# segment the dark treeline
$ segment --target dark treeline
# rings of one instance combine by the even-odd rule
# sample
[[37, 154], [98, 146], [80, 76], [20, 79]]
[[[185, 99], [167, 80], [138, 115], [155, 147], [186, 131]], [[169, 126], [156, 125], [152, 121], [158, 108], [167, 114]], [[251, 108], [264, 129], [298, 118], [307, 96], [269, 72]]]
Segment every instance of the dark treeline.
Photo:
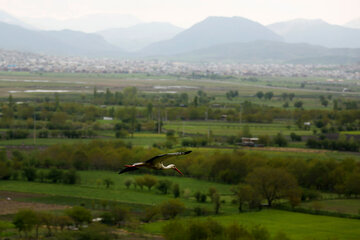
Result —
[[[192, 153], [190, 157], [182, 157], [176, 160], [176, 165], [186, 176], [213, 181], [234, 184], [243, 183], [247, 182], [249, 175], [257, 169], [281, 169], [295, 178], [297, 182], [301, 187], [344, 194], [348, 196], [356, 196], [360, 195], [360, 164], [352, 159], [346, 159], [342, 161], [338, 161], [330, 159], [324, 160], [297, 158], [290, 159], [287, 157], [270, 157], [264, 154], [254, 153], [247, 153], [237, 150], [230, 153]], [[20, 152], [14, 153], [11, 161], [6, 159], [6, 154], [2, 151], [0, 164], [2, 164], [0, 175], [1, 179], [12, 178], [11, 172], [28, 167], [41, 168], [75, 169], [79, 170], [96, 169], [119, 171], [125, 164], [142, 161], [161, 153], [159, 149], [146, 149], [128, 146], [120, 141], [113, 141], [109, 142], [96, 140], [88, 143], [54, 145], [44, 150], [25, 155]], [[154, 171], [154, 174], [162, 174], [175, 175], [174, 171]], [[138, 173], [143, 173], [142, 170]]]

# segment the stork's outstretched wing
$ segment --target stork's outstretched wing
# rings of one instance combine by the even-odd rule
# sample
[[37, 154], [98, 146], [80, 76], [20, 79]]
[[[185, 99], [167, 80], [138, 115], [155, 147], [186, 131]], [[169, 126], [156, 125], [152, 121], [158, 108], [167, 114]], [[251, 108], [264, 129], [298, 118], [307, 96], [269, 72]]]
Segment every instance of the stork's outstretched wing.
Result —
[[169, 158], [176, 156], [185, 155], [190, 153], [193, 151], [184, 151], [186, 152], [181, 152], [169, 153], [158, 155], [146, 161], [145, 162], [145, 163], [150, 164], [154, 164], [158, 162], [167, 160]]
[[128, 167], [127, 167], [121, 170], [119, 173], [120, 174], [131, 171], [137, 170], [140, 169], [135, 166], [130, 166]]

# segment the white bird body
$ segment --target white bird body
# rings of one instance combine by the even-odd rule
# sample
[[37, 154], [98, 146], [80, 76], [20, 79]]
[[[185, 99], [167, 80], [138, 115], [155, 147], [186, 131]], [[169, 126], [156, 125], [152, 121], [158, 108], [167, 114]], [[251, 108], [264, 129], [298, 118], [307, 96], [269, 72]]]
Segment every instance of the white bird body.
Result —
[[189, 154], [192, 151], [187, 151], [185, 152], [168, 153], [164, 154], [158, 155], [146, 161], [132, 164], [133, 165], [125, 165], [126, 168], [120, 171], [119, 174], [121, 174], [128, 171], [131, 171], [139, 169], [139, 167], [146, 167], [152, 169], [158, 170], [162, 170], [173, 169], [183, 175], [176, 167], [174, 164], [170, 164], [166, 166], [162, 162], [171, 157]]

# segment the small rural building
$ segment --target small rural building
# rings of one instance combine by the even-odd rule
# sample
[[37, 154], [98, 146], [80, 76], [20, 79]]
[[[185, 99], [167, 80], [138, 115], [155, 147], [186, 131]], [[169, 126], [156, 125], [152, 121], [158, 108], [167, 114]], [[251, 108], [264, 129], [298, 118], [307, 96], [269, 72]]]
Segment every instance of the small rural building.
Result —
[[257, 143], [259, 140], [260, 139], [255, 137], [251, 138], [243, 137], [240, 139], [242, 140], [241, 145], [244, 146], [255, 146], [259, 145]]

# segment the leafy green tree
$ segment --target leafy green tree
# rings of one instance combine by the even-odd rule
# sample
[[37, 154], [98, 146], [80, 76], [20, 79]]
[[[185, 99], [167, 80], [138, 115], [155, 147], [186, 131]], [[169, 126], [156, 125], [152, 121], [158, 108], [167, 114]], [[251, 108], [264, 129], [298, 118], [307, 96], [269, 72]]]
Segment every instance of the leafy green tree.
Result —
[[19, 210], [15, 215], [13, 219], [13, 223], [18, 230], [21, 237], [21, 232], [24, 232], [26, 240], [27, 239], [29, 239], [29, 233], [31, 232], [38, 222], [38, 218], [36, 213], [32, 210], [28, 209], [21, 209], [23, 210]]
[[347, 196], [356, 195], [354, 196], [359, 196], [360, 194], [360, 173], [355, 172], [355, 173], [350, 174], [347, 178], [345, 182], [345, 192]]
[[253, 194], [253, 190], [251, 186], [250, 185], [246, 185], [240, 184], [231, 189], [238, 204], [238, 208], [239, 212], [242, 212], [244, 203], [248, 202], [248, 203], [252, 200]]
[[110, 178], [105, 178], [104, 180], [103, 178], [103, 183], [107, 189], [108, 189], [115, 184], [114, 181]]
[[178, 198], [180, 195], [180, 189], [179, 184], [175, 183], [177, 184], [174, 184], [172, 189], [173, 191], [174, 198]]
[[0, 180], [6, 180], [10, 179], [12, 172], [12, 170], [9, 165], [4, 162], [0, 162]]
[[146, 186], [148, 189], [150, 191], [152, 187], [156, 185], [158, 181], [157, 178], [151, 175], [146, 174], [143, 178], [144, 186]]
[[92, 221], [92, 217], [91, 212], [83, 207], [79, 206], [75, 206], [71, 208], [66, 210], [65, 211], [66, 215], [68, 215], [75, 223], [77, 227], [81, 227], [81, 225], [85, 223], [89, 223]]
[[140, 176], [138, 178], [137, 176], [134, 180], [135, 182], [135, 186], [139, 186], [141, 188], [139, 189], [143, 189], [143, 187], [145, 184], [144, 178]]
[[25, 167], [23, 170], [23, 175], [29, 182], [30, 180], [30, 182], [35, 180], [37, 176], [37, 170], [33, 167]]
[[217, 189], [214, 187], [209, 187], [208, 191], [208, 195], [213, 203], [213, 198], [214, 194], [218, 193], [217, 192]]
[[184, 205], [180, 200], [176, 199], [170, 199], [170, 200], [163, 202], [160, 206], [160, 211], [164, 218], [167, 219], [171, 219], [175, 218], [178, 214], [182, 213], [185, 209]]
[[156, 188], [157, 189], [163, 194], [167, 194], [169, 189], [171, 188], [172, 184], [173, 183], [169, 180], [165, 180], [167, 179], [163, 180], [160, 180], [157, 185]]
[[220, 195], [217, 193], [216, 192], [213, 196], [213, 197], [214, 208], [215, 214], [219, 214], [220, 206], [221, 206]]
[[128, 190], [131, 185], [132, 183], [133, 185], [133, 180], [129, 178], [127, 179], [125, 179], [124, 184], [125, 185]]
[[256, 97], [260, 99], [262, 99], [264, 97], [264, 93], [262, 91], [258, 91], [256, 94]]
[[52, 167], [48, 173], [47, 177], [50, 181], [54, 183], [61, 182], [63, 179], [63, 171], [54, 167], [53, 168]]
[[123, 226], [128, 219], [130, 215], [129, 214], [129, 210], [125, 208], [117, 206], [111, 210], [111, 214], [113, 215], [115, 223], [118, 226]]
[[268, 100], [271, 100], [272, 99], [274, 95], [273, 92], [267, 92], [264, 94], [264, 98]]
[[301, 101], [297, 101], [294, 103], [294, 107], [298, 108], [302, 108], [303, 106], [303, 102]]
[[77, 184], [75, 183], [80, 182], [80, 175], [77, 173], [75, 169], [71, 169], [67, 171], [63, 174], [63, 183], [68, 184]]
[[298, 186], [296, 180], [293, 175], [292, 175], [285, 170], [281, 168], [276, 168], [262, 167], [256, 169], [247, 176], [246, 180], [252, 187], [258, 193], [267, 200], [269, 208], [271, 207], [274, 200], [282, 198], [288, 196], [290, 191]]
[[281, 134], [283, 133], [279, 133], [274, 137], [273, 142], [280, 147], [284, 147], [287, 146], [288, 143], [286, 138]]

